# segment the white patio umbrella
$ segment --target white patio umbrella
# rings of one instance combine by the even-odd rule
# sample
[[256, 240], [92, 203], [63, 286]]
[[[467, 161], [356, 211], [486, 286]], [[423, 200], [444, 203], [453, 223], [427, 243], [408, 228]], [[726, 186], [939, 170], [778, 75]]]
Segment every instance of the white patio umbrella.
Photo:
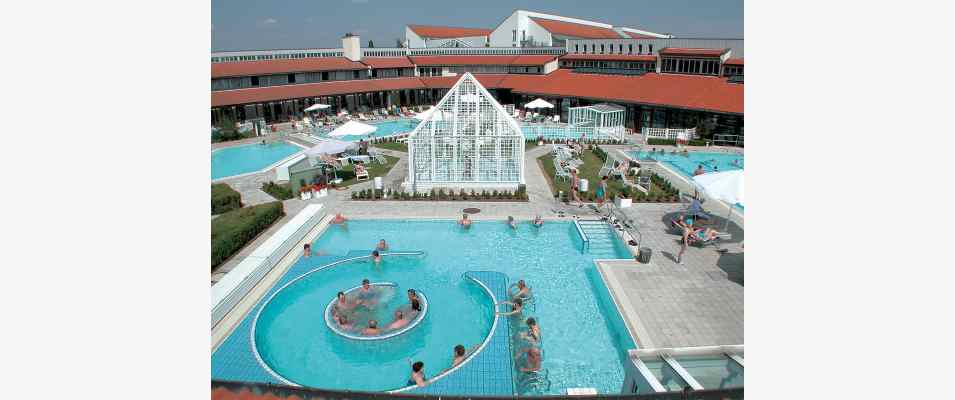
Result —
[[332, 137], [348, 136], [350, 135], [357, 136], [366, 135], [376, 131], [377, 127], [359, 122], [354, 120], [351, 120], [327, 134]]
[[325, 154], [337, 154], [352, 149], [358, 149], [358, 143], [353, 142], [331, 139], [327, 139], [306, 150], [305, 154], [308, 156], [319, 156]]
[[533, 109], [540, 108], [552, 108], [555, 106], [554, 105], [540, 98], [537, 99], [524, 105], [524, 108], [529, 108]]
[[332, 106], [325, 104], [317, 103], [303, 110], [307, 112], [312, 111], [316, 111], [329, 108]]
[[443, 120], [443, 112], [437, 108], [432, 106], [432, 107], [425, 111], [417, 114], [412, 117], [413, 119], [422, 120], [422, 121], [428, 119], [433, 113], [437, 112], [436, 116], [435, 116], [434, 120]]
[[708, 197], [722, 201], [728, 204], [730, 211], [727, 215], [726, 222], [723, 230], [727, 229], [733, 205], [739, 204], [740, 206], [744, 206], [744, 170], [733, 170], [731, 171], [707, 173], [695, 176], [692, 178], [697, 187], [703, 191]]

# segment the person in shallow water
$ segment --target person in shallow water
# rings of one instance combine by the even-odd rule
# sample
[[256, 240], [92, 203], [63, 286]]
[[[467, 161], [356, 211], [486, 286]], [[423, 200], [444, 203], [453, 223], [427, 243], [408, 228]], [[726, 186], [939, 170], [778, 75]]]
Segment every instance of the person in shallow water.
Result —
[[333, 224], [344, 224], [347, 219], [340, 213], [339, 212], [331, 222]]
[[539, 228], [540, 227], [542, 227], [544, 222], [541, 216], [539, 215], [534, 219], [533, 224], [533, 225]]
[[376, 250], [381, 251], [386, 251], [388, 250], [388, 246], [385, 240], [386, 239], [380, 239], [376, 248]]
[[426, 379], [423, 368], [425, 363], [418, 361], [412, 364], [412, 372], [411, 376], [408, 381], [408, 385], [416, 385], [422, 388], [426, 383]]
[[375, 293], [368, 279], [363, 279], [362, 286], [359, 290], [358, 295], [358, 303], [370, 308], [374, 306], [377, 302], [375, 298]]
[[454, 347], [454, 355], [452, 361], [452, 367], [455, 367], [463, 361], [465, 360], [466, 350], [464, 346], [459, 344]]
[[519, 299], [526, 300], [531, 297], [531, 291], [529, 287], [528, 287], [523, 279], [521, 279], [517, 282], [516, 287], [517, 291], [511, 293], [511, 299]]
[[388, 330], [396, 330], [404, 327], [408, 325], [409, 321], [403, 314], [400, 310], [396, 310], [394, 314], [394, 321], [390, 323], [387, 327]]
[[344, 314], [339, 314], [337, 317], [337, 322], [340, 328], [347, 331], [353, 329], [354, 325], [350, 322]]
[[469, 219], [467, 214], [463, 214], [462, 219], [458, 222], [462, 227], [466, 228], [470, 228], [472, 221]]
[[372, 253], [372, 258], [374, 263], [376, 264], [380, 264], [382, 260], [382, 258], [378, 250], [374, 250]]
[[415, 299], [411, 299], [410, 304], [411, 313], [415, 314], [419, 312], [421, 312], [421, 306], [420, 302], [418, 298], [413, 298]]
[[346, 296], [343, 292], [338, 292], [337, 297], [336, 303], [333, 307], [333, 315], [336, 316], [342, 315], [346, 312], [353, 308], [353, 304], [349, 303]]
[[537, 345], [540, 343], [541, 334], [539, 325], [536, 322], [535, 318], [531, 317], [526, 320], [528, 330], [521, 332], [520, 337], [532, 344]]
[[417, 294], [414, 289], [410, 289], [410, 287], [407, 291], [407, 294], [409, 302], [410, 303], [418, 298]]
[[377, 326], [377, 321], [371, 318], [368, 322], [368, 327], [362, 330], [362, 334], [368, 336], [377, 335], [381, 333], [381, 331]]
[[508, 216], [508, 218], [507, 223], [509, 227], [513, 229], [517, 229], [517, 227], [515, 219], [514, 220], [513, 216]]
[[519, 368], [521, 372], [535, 372], [540, 370], [541, 366], [541, 354], [539, 349], [535, 347], [530, 347], [523, 350], [517, 355], [518, 359], [521, 355], [526, 354], [523, 365]]
[[507, 316], [518, 315], [522, 314], [523, 302], [520, 298], [517, 298], [512, 301], [513, 302], [505, 301], [497, 304], [506, 304], [512, 306], [512, 310], [505, 312], [496, 311], [495, 313], [496, 315]]
[[311, 246], [309, 243], [305, 243], [307, 244], [304, 244], [303, 249], [304, 257], [309, 257], [311, 254]]

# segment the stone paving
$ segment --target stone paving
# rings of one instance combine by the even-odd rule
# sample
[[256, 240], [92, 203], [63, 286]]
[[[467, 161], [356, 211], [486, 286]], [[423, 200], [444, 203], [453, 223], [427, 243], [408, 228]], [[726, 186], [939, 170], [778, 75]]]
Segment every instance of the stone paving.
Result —
[[[607, 277], [615, 280], [614, 285], [623, 288], [623, 295], [616, 299], [628, 302], [622, 311], [632, 328], [631, 319], [639, 322], [638, 340], [660, 347], [690, 346], [743, 343], [743, 324], [742, 249], [743, 231], [739, 224], [730, 224], [733, 237], [723, 254], [711, 247], [703, 248], [690, 247], [684, 255], [684, 265], [677, 264], [674, 260], [680, 248], [679, 235], [667, 231], [666, 221], [681, 208], [681, 204], [652, 204], [638, 203], [622, 211], [633, 223], [642, 236], [642, 247], [650, 248], [653, 253], [650, 263], [625, 262], [602, 266]], [[327, 197], [305, 201], [296, 198], [283, 202], [287, 215], [212, 273], [212, 284], [216, 281], [309, 203], [323, 203], [327, 214], [340, 212], [350, 218], [421, 218], [458, 219], [464, 208], [474, 207], [482, 210], [473, 219], [505, 219], [509, 214], [519, 219], [531, 219], [538, 215], [548, 218], [594, 217], [597, 213], [589, 206], [579, 207], [565, 205], [557, 201], [551, 192], [546, 178], [536, 158], [549, 152], [550, 146], [540, 146], [525, 152], [525, 177], [529, 198], [529, 202], [455, 202], [351, 201], [350, 192], [372, 187], [374, 181], [360, 182], [347, 190], [331, 191]], [[245, 205], [273, 200], [258, 188], [262, 182], [275, 178], [274, 170], [226, 181], [241, 193]], [[384, 178], [386, 188], [398, 186], [407, 177], [407, 153], [385, 150], [386, 154], [400, 157], [400, 161]], [[714, 226], [718, 229], [723, 227], [723, 220], [717, 216]]]

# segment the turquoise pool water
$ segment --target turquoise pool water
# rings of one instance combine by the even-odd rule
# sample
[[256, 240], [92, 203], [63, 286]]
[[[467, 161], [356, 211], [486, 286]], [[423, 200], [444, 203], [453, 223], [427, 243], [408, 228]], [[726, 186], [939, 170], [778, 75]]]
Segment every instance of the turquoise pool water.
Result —
[[639, 159], [644, 159], [649, 158], [661, 161], [672, 167], [679, 173], [688, 178], [692, 178], [694, 170], [701, 164], [706, 172], [725, 171], [743, 169], [744, 165], [744, 158], [742, 154], [737, 154], [710, 152], [689, 152], [687, 156], [681, 153], [675, 154], [671, 154], [652, 153], [644, 151], [638, 152], [632, 151], [627, 153], [633, 157]]
[[212, 179], [216, 179], [258, 171], [304, 149], [287, 142], [280, 141], [267, 144], [251, 144], [225, 148], [212, 152]]
[[390, 136], [413, 131], [419, 121], [412, 119], [397, 119], [399, 120], [394, 120], [377, 123], [371, 123], [368, 125], [373, 125], [377, 127], [376, 131], [369, 135], [349, 135], [338, 137], [336, 139], [356, 142], [364, 138], [364, 139]]
[[[452, 349], [457, 343], [469, 348], [481, 343], [489, 332], [493, 318], [489, 299], [479, 287], [461, 277], [466, 271], [487, 270], [506, 273], [512, 283], [524, 278], [537, 298], [536, 310], [524, 313], [537, 318], [542, 329], [544, 355], [543, 368], [548, 369], [551, 382], [550, 394], [562, 394], [570, 387], [596, 387], [600, 393], [619, 393], [624, 377], [621, 361], [627, 349], [635, 347], [620, 319], [592, 261], [598, 258], [630, 258], [627, 250], [618, 240], [614, 247], [591, 254], [582, 253], [580, 239], [572, 222], [548, 222], [540, 230], [525, 222], [514, 232], [502, 222], [476, 222], [467, 232], [450, 221], [349, 221], [346, 227], [332, 226], [312, 244], [313, 251], [343, 255], [360, 248], [370, 249], [383, 237], [394, 251], [425, 251], [423, 256], [387, 256], [379, 267], [368, 261], [349, 262], [310, 274], [284, 287], [263, 309], [254, 329], [255, 345], [262, 359], [273, 371], [299, 384], [323, 388], [380, 391], [404, 387], [409, 375], [409, 360], [424, 361], [426, 376], [433, 377], [450, 365]], [[324, 308], [338, 291], [357, 286], [364, 277], [374, 282], [396, 282], [400, 296], [410, 287], [428, 294], [429, 312], [419, 326], [404, 334], [384, 341], [357, 342], [329, 332], [323, 321]], [[301, 258], [297, 263], [310, 263], [313, 259]]]

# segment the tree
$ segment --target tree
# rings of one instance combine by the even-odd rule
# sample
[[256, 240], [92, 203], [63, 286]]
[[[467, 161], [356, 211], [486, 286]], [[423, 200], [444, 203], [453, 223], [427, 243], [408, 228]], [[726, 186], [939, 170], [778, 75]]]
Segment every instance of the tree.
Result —
[[368, 41], [368, 46], [366, 47], [370, 48], [374, 48], [375, 47], [373, 41], [371, 40]]

